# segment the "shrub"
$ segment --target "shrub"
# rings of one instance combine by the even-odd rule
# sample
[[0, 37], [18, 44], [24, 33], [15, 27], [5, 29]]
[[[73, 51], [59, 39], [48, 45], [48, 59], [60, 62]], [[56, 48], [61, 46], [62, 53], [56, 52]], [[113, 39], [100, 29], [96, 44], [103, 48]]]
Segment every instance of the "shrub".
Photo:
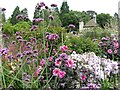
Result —
[[100, 52], [102, 51], [99, 50], [97, 42], [90, 41], [92, 40], [89, 38], [86, 39], [82, 37], [72, 36], [74, 37], [71, 37], [67, 40], [66, 45], [72, 50], [76, 51], [78, 53], [93, 52], [94, 52], [98, 55], [102, 54]]

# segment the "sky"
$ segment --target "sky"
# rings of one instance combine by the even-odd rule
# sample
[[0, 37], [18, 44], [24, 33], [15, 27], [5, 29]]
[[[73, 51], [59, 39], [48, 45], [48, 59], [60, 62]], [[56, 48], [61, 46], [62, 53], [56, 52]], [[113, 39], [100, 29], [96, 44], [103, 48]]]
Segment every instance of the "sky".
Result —
[[[79, 11], [83, 11], [92, 10], [97, 12], [98, 14], [103, 13], [108, 13], [113, 16], [116, 11], [118, 14], [118, 3], [120, 0], [67, 0], [68, 4], [70, 8], [70, 10]], [[6, 18], [12, 17], [11, 16], [11, 15], [16, 6], [19, 6], [21, 11], [23, 8], [27, 8], [28, 10], [28, 14], [30, 19], [34, 18], [33, 17], [34, 12], [36, 4], [41, 2], [45, 2], [46, 5], [49, 6], [54, 3], [55, 4], [57, 4], [59, 8], [61, 7], [63, 0], [0, 0], [0, 7], [5, 8], [6, 8]]]

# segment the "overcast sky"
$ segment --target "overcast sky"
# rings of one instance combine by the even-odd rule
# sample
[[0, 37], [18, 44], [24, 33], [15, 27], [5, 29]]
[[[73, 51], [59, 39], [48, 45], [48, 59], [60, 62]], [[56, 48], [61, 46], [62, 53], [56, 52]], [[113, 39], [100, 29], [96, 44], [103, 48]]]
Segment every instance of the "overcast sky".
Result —
[[[108, 13], [112, 15], [113, 16], [115, 12], [118, 12], [118, 1], [120, 1], [120, 0], [67, 0], [68, 4], [70, 8], [70, 10], [82, 11], [93, 10], [97, 12], [98, 14], [101, 13]], [[37, 3], [41, 2], [45, 2], [45, 4], [49, 6], [53, 3], [57, 4], [59, 8], [60, 6], [61, 8], [61, 3], [62, 5], [63, 0], [0, 0], [0, 7], [2, 7], [6, 8], [6, 18], [10, 17], [15, 7], [18, 6], [21, 8], [19, 9], [27, 8], [28, 10], [29, 18], [32, 19], [34, 10]]]

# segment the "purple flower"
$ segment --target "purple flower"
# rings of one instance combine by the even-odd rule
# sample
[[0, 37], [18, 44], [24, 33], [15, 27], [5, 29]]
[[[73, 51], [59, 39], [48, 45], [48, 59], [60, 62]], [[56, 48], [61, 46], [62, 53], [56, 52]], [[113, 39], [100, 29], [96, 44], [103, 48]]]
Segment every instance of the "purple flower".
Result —
[[2, 8], [3, 13], [5, 11], [7, 10], [4, 8]]
[[20, 32], [16, 32], [15, 34], [16, 36], [20, 35]]
[[29, 82], [31, 80], [28, 78], [24, 78], [24, 80]]
[[33, 22], [39, 23], [44, 21], [44, 19], [42, 18], [35, 18], [34, 17]]
[[33, 25], [30, 29], [31, 31], [35, 31], [39, 29], [38, 28], [36, 25]]
[[17, 55], [16, 56], [20, 58], [23, 58], [23, 54], [21, 53], [17, 53]]
[[50, 34], [46, 36], [46, 39], [53, 41], [57, 40], [59, 37], [57, 34]]
[[6, 48], [4, 48], [0, 51], [1, 55], [3, 55], [8, 54], [9, 50]]
[[71, 24], [70, 23], [68, 27], [71, 28], [75, 28], [75, 25]]
[[45, 9], [48, 9], [48, 6], [45, 6]]
[[51, 7], [57, 7], [57, 4], [51, 4]]
[[20, 36], [15, 37], [19, 40], [20, 39], [22, 39], [22, 37]]
[[21, 15], [17, 15], [16, 18], [17, 19], [19, 20], [22, 19], [23, 16]]
[[5, 34], [2, 35], [3, 39], [4, 38], [8, 36]]
[[49, 19], [52, 20], [55, 18], [51, 15], [49, 15]]
[[65, 60], [68, 60], [68, 55], [65, 53], [63, 53], [59, 55], [59, 57]]
[[8, 55], [8, 57], [6, 57], [10, 60], [14, 59], [13, 55]]
[[40, 2], [40, 7], [46, 6], [45, 5], [45, 3], [44, 2]]

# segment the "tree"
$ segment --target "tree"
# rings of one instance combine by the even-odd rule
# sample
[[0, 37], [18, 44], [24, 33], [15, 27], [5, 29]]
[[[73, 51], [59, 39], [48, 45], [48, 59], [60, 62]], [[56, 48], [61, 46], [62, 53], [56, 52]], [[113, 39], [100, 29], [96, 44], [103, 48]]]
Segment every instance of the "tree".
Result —
[[19, 6], [17, 6], [14, 10], [12, 15], [11, 16], [10, 24], [11, 22], [13, 25], [19, 22], [18, 21], [16, 18], [20, 13]]
[[33, 18], [39, 18], [40, 17], [40, 13], [39, 15], [40, 11], [40, 10], [36, 8], [40, 5], [39, 4], [38, 2], [37, 5], [36, 5], [34, 14]]
[[2, 22], [5, 22], [6, 21], [5, 14], [3, 11], [2, 16]]
[[28, 17], [28, 12], [27, 8], [23, 8], [25, 9], [21, 10], [21, 14], [24, 16]]
[[105, 26], [110, 26], [110, 24], [112, 17], [108, 14], [100, 13], [102, 14], [98, 14], [97, 17], [97, 23], [98, 23], [100, 27], [105, 28]]
[[61, 8], [60, 9], [60, 13], [63, 14], [70, 12], [69, 11], [69, 7], [67, 3], [67, 1], [64, 1], [62, 4]]

